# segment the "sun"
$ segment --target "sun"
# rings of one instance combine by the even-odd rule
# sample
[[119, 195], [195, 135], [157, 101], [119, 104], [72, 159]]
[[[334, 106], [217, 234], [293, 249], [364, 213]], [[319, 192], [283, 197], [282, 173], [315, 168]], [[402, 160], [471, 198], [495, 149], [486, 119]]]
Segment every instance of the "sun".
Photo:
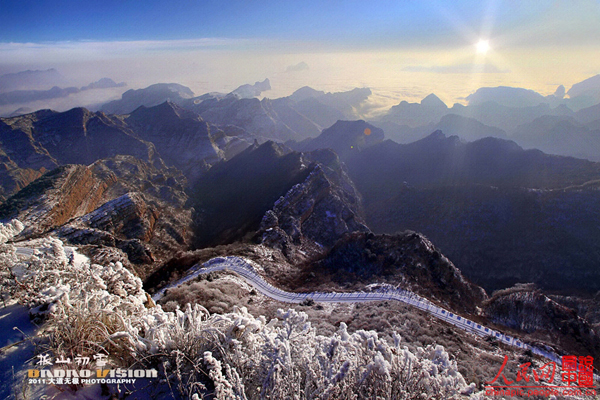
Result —
[[486, 54], [490, 49], [490, 47], [489, 40], [481, 39], [477, 42], [476, 47], [477, 53], [482, 54]]

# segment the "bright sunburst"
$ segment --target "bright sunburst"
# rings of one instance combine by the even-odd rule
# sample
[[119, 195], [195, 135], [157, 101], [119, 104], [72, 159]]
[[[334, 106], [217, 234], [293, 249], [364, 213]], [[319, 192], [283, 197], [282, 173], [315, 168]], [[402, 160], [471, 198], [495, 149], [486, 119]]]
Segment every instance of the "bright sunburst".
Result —
[[477, 43], [476, 45], [477, 53], [482, 54], [486, 54], [490, 49], [490, 47], [489, 40], [480, 39]]

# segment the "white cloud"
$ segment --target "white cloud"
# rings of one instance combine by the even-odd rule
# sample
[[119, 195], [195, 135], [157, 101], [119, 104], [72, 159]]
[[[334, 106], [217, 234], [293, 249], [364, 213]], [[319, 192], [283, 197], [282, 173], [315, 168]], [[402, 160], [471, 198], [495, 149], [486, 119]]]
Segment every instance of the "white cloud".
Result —
[[59, 59], [63, 60], [65, 56], [74, 56], [80, 59], [108, 58], [137, 55], [146, 53], [151, 54], [155, 52], [173, 52], [215, 49], [233, 49], [244, 47], [260, 46], [266, 44], [266, 40], [217, 38], [201, 38], [199, 39], [171, 40], [111, 41], [69, 41], [28, 43], [0, 42], [0, 54], [5, 54], [15, 58], [10, 61], [17, 62], [30, 61], [45, 56], [50, 56], [51, 60]]

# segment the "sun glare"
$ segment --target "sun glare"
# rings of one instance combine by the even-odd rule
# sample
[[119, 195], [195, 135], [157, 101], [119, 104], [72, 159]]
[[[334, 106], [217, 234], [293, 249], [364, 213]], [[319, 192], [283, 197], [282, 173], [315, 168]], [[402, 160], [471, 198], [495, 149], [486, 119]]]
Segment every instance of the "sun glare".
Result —
[[489, 41], [487, 40], [481, 39], [477, 42], [476, 46], [477, 52], [481, 54], [486, 54], [490, 49]]

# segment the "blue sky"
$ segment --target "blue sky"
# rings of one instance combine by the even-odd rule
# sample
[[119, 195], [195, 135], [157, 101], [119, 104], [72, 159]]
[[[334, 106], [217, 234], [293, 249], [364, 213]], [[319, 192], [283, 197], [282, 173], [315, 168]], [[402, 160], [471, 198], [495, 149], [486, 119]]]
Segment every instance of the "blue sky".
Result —
[[[504, 85], [527, 87], [545, 94], [552, 93], [558, 84], [570, 85], [600, 72], [600, 0], [469, 0], [323, 1], [157, 0], [84, 1], [64, 0], [0, 0], [0, 74], [27, 69], [55, 68], [83, 85], [105, 76], [128, 83], [129, 87], [140, 87], [161, 81], [176, 82], [188, 85], [197, 93], [212, 90], [224, 91], [241, 84], [271, 78], [273, 87], [272, 96], [286, 95], [298, 87], [309, 85], [322, 90], [343, 90], [358, 86], [377, 88], [394, 102], [404, 99], [414, 100], [433, 91], [451, 105], [479, 87]], [[485, 54], [476, 52], [476, 43], [482, 39], [489, 40], [491, 50]], [[288, 67], [305, 62], [309, 68], [289, 74]]]
[[[72, 0], [2, 0], [0, 16], [0, 42], [11, 42], [162, 40], [193, 39], [211, 37], [244, 38], [261, 38], [314, 41], [335, 46], [352, 47], [369, 46], [396, 47], [420, 45], [435, 45], [452, 43], [455, 38], [456, 27], [452, 17], [458, 18], [464, 29], [478, 31], [487, 14], [492, 13], [496, 28], [499, 32], [533, 24], [552, 8], [577, 9], [564, 2], [512, 1], [363, 1], [315, 1], [311, 0], [299, 1], [180, 0], [172, 1], [146, 0], [112, 0], [91, 2]], [[575, 0], [567, 2], [573, 4], [585, 2]]]
[[[314, 39], [342, 41], [347, 39], [347, 35], [372, 37], [384, 33], [419, 30], [422, 35], [431, 28], [432, 16], [427, 2], [401, 1], [372, 3], [364, 1], [241, 1], [233, 0], [133, 1], [129, 0], [93, 2], [64, 0], [54, 1], [23, 1], [3, 0], [0, 21], [2, 32], [2, 41], [24, 42], [78, 40], [165, 40], [207, 37], [247, 37], [260, 38], [276, 36], [285, 39]], [[468, 6], [469, 13], [474, 9]]]

